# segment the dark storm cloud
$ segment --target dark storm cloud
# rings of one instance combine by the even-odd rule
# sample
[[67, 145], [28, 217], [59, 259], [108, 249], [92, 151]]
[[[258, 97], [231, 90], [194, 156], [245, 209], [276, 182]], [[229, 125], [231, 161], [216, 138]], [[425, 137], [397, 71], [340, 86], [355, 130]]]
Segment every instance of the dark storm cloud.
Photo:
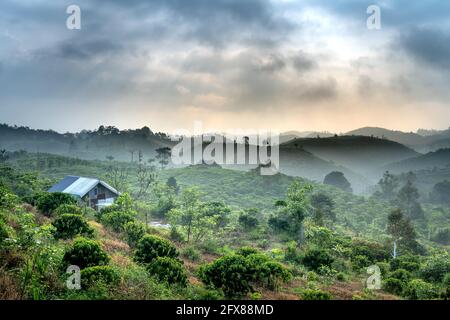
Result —
[[445, 32], [441, 30], [423, 29], [414, 28], [400, 35], [394, 45], [399, 47], [410, 56], [418, 62], [439, 69], [445, 69], [450, 70], [450, 32]]

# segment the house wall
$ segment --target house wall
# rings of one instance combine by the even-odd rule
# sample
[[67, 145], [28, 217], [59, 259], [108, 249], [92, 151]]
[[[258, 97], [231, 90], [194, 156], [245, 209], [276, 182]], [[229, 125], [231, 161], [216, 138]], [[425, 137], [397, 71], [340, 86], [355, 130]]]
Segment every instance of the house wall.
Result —
[[[89, 205], [91, 207], [95, 209], [98, 202], [98, 200], [102, 200], [112, 198], [116, 199], [118, 196], [114, 193], [109, 190], [99, 183], [95, 186], [97, 187], [92, 188], [89, 192], [84, 198], [84, 199]], [[96, 194], [96, 190], [97, 188], [97, 192]]]

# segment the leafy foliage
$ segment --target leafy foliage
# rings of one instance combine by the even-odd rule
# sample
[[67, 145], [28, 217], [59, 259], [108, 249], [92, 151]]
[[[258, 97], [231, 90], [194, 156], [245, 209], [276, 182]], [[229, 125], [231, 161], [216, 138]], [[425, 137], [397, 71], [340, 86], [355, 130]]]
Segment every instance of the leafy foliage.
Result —
[[84, 219], [83, 217], [77, 214], [62, 214], [55, 219], [52, 224], [55, 228], [54, 235], [56, 239], [70, 239], [78, 235], [86, 236], [89, 237], [93, 235], [93, 230]]
[[182, 262], [176, 259], [165, 256], [166, 257], [158, 257], [153, 260], [147, 267], [147, 269], [151, 275], [155, 276], [159, 280], [171, 284], [177, 284], [183, 286], [187, 286], [187, 276], [183, 266]]
[[164, 257], [175, 258], [178, 256], [178, 252], [175, 246], [169, 241], [165, 239], [156, 236], [150, 235], [146, 235], [139, 241], [136, 249], [135, 256], [135, 260], [141, 263], [147, 264], [152, 262], [158, 257]]
[[63, 260], [66, 266], [71, 265], [75, 265], [82, 269], [89, 267], [107, 265], [110, 259], [109, 257], [97, 241], [91, 240], [84, 238], [76, 238], [72, 246], [67, 249], [63, 257]]
[[62, 205], [71, 205], [76, 204], [76, 200], [69, 194], [61, 193], [55, 192], [57, 193], [44, 193], [39, 196], [37, 202], [37, 208], [43, 213], [48, 216], [51, 216], [56, 209]]

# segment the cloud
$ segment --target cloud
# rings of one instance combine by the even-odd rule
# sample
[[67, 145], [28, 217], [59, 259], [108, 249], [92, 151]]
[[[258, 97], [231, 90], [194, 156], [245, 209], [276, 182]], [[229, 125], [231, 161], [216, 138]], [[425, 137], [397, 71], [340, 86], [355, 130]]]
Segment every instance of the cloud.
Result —
[[415, 28], [403, 33], [401, 33], [397, 40], [395, 45], [399, 46], [404, 52], [418, 62], [427, 66], [430, 66], [439, 70], [443, 68], [444, 69], [450, 70], [450, 32], [445, 32], [441, 30], [420, 28]]

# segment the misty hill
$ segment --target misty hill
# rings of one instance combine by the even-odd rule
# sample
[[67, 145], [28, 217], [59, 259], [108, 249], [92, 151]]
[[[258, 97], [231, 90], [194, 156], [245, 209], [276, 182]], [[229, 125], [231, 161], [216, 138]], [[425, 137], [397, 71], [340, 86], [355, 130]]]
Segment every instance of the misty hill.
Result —
[[365, 128], [360, 128], [346, 133], [346, 135], [365, 136], [371, 136], [379, 138], [386, 139], [400, 143], [404, 145], [411, 146], [423, 145], [428, 142], [430, 137], [425, 137], [416, 133], [410, 132], [408, 133], [400, 131], [389, 130], [384, 128], [376, 127], [363, 127]]
[[155, 153], [155, 149], [162, 147], [170, 147], [175, 143], [170, 140], [168, 136], [162, 133], [154, 133], [147, 127], [134, 130], [120, 130], [111, 126], [100, 126], [97, 130], [91, 131], [84, 130], [78, 133], [67, 133], [63, 134], [50, 130], [37, 130], [24, 127], [9, 126], [4, 124], [0, 124], [0, 148], [12, 151], [24, 150], [30, 152], [49, 153], [68, 156], [91, 160], [104, 160], [106, 156], [111, 156], [120, 161], [130, 161], [132, 157], [137, 160], [139, 149], [144, 157], [154, 157]]
[[319, 136], [320, 137], [329, 137], [334, 136], [334, 134], [329, 132], [309, 131], [289, 131], [280, 134], [280, 143], [284, 143], [288, 142], [297, 138], [315, 138]]
[[378, 179], [379, 168], [393, 162], [397, 162], [406, 159], [420, 155], [417, 152], [399, 143], [383, 139], [379, 139], [374, 137], [356, 136], [335, 136], [330, 138], [304, 138], [296, 139], [281, 146], [282, 149], [286, 148], [295, 149], [304, 149], [323, 159], [331, 161], [338, 165], [348, 168], [364, 176], [371, 178]]
[[424, 170], [428, 170], [436, 168], [441, 168], [450, 167], [450, 149], [440, 149], [440, 150], [415, 157], [414, 157], [388, 165], [386, 169], [394, 173], [398, 173], [411, 171]]
[[412, 148], [419, 152], [426, 152], [435, 151], [442, 148], [450, 148], [450, 129], [444, 130], [418, 130], [417, 133], [409, 132], [405, 132], [376, 127], [364, 127], [346, 133], [346, 135], [350, 135], [374, 137], [386, 139], [397, 142]]

